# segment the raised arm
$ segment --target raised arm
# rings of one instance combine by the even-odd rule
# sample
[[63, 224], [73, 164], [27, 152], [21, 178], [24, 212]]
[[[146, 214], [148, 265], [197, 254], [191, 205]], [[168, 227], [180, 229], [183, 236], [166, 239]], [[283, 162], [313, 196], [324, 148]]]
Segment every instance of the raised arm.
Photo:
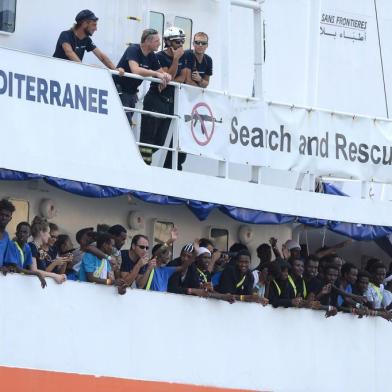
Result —
[[316, 255], [318, 258], [322, 258], [328, 255], [335, 253], [337, 250], [342, 248], [353, 242], [352, 238], [344, 241], [326, 249], [324, 249], [316, 253]]

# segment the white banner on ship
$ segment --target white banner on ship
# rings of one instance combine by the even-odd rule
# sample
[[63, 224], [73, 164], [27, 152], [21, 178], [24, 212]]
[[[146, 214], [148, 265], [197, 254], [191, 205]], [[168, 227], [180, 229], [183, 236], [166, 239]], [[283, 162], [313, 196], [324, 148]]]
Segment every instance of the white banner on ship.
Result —
[[182, 151], [215, 159], [244, 164], [325, 175], [340, 176], [358, 179], [392, 182], [392, 122], [334, 114], [320, 111], [293, 108], [276, 105], [268, 105], [257, 101], [205, 91], [201, 100], [194, 89], [181, 88], [179, 101], [180, 129], [179, 145]]

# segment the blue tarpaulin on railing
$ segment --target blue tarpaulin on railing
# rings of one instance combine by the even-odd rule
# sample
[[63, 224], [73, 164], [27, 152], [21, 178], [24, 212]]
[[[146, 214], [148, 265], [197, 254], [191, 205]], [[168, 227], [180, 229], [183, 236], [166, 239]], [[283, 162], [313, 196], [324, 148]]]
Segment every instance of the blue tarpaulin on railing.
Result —
[[[19, 181], [34, 180], [41, 179], [51, 185], [63, 190], [77, 195], [94, 198], [103, 198], [116, 197], [126, 195], [131, 195], [145, 202], [163, 205], [186, 205], [198, 219], [202, 221], [207, 219], [212, 210], [217, 209], [223, 213], [240, 222], [251, 224], [282, 224], [299, 223], [313, 227], [319, 228], [324, 227], [334, 232], [359, 240], [372, 240], [384, 237], [392, 233], [392, 227], [376, 226], [332, 221], [319, 219], [310, 217], [301, 217], [289, 215], [255, 210], [186, 199], [163, 195], [154, 194], [146, 192], [132, 190], [63, 179], [42, 175], [21, 172], [4, 169], [0, 169], [0, 180]], [[337, 188], [330, 184], [323, 184], [325, 193], [334, 195], [347, 196]]]

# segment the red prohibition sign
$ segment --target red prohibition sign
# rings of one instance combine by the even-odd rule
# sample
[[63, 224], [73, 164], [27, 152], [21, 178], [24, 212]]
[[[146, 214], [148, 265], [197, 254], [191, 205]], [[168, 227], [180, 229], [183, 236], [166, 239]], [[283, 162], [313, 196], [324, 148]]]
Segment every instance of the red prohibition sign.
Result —
[[[215, 119], [212, 113], [211, 109], [206, 103], [200, 102], [193, 107], [191, 115], [191, 130], [193, 137], [197, 144], [201, 146], [207, 145], [210, 141], [213, 135], [215, 127]], [[200, 136], [198, 137], [195, 133], [195, 125], [199, 120], [201, 128], [204, 139], [200, 140]], [[200, 114], [199, 111], [200, 108], [206, 108], [209, 114], [206, 116]], [[206, 123], [212, 123], [210, 131], [206, 124]], [[209, 117], [211, 121], [206, 121], [203, 117]]]

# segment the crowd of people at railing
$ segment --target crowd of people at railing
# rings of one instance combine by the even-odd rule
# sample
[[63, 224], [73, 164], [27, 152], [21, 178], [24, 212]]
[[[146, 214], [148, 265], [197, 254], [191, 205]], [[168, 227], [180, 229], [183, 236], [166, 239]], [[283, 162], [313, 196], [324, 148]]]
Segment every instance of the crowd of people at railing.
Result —
[[[213, 60], [205, 53], [208, 46], [208, 35], [204, 32], [197, 32], [193, 38], [193, 49], [184, 50], [183, 46], [186, 38], [184, 30], [176, 26], [172, 26], [166, 29], [163, 35], [164, 49], [160, 51], [161, 39], [157, 30], [153, 29], [145, 29], [142, 34], [139, 43], [129, 44], [116, 67], [106, 54], [93, 43], [91, 37], [97, 29], [98, 17], [90, 10], [79, 11], [75, 18], [75, 24], [71, 29], [61, 32], [55, 48], [54, 57], [77, 62], [82, 62], [85, 52], [92, 52], [109, 69], [118, 71], [114, 78], [122, 103], [126, 110], [128, 119], [131, 125], [134, 111], [138, 98], [138, 89], [143, 80], [123, 76], [125, 72], [144, 77], [151, 77], [160, 79], [160, 83], [152, 82], [148, 91], [143, 100], [143, 112], [140, 130], [140, 151], [145, 163], [150, 165], [152, 161], [152, 155], [156, 150], [153, 146], [163, 146], [169, 131], [171, 121], [171, 117], [155, 117], [151, 112], [172, 116], [174, 112], [174, 87], [167, 84], [172, 81], [202, 88], [208, 87], [213, 71]], [[177, 169], [181, 170], [186, 158], [185, 153], [180, 153], [178, 157]], [[165, 160], [164, 167], [172, 168], [172, 155], [170, 150]]]
[[252, 271], [251, 254], [245, 245], [236, 242], [227, 252], [216, 249], [211, 239], [201, 238], [184, 244], [178, 257], [174, 259], [171, 251], [173, 243], [178, 240], [178, 229], [172, 228], [168, 242], [155, 244], [150, 252], [150, 243], [148, 237], [142, 234], [133, 235], [129, 249], [122, 249], [127, 239], [127, 230], [121, 225], [82, 228], [76, 234], [76, 249], [69, 235], [60, 233], [57, 225], [37, 216], [31, 222], [18, 222], [14, 239], [9, 237], [6, 228], [15, 210], [14, 204], [4, 198], [0, 203], [0, 267], [3, 274], [18, 273], [37, 276], [43, 289], [47, 286], [46, 279], [50, 278], [61, 284], [69, 280], [116, 286], [119, 295], [124, 295], [130, 289], [137, 288], [146, 290], [175, 293], [216, 299], [231, 302], [250, 302], [277, 307], [307, 308], [326, 311], [326, 316], [336, 315], [339, 310], [353, 313], [359, 316], [378, 316], [392, 320], [392, 272], [378, 259], [369, 259], [365, 269], [361, 272], [355, 264], [345, 261], [336, 253], [347, 241], [336, 246], [321, 248], [316, 255], [308, 255], [295, 240], [285, 241], [280, 252], [276, 238], [271, 238], [269, 244], [263, 243], [257, 249], [258, 265]]

